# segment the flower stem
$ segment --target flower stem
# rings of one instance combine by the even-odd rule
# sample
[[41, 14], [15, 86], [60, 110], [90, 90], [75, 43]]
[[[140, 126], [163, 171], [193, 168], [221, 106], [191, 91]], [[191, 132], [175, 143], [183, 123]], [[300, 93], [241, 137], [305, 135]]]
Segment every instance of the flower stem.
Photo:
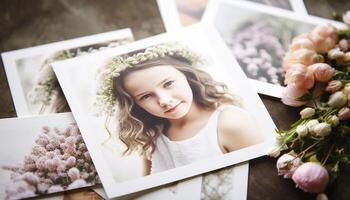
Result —
[[326, 156], [322, 162], [322, 165], [324, 165], [328, 159], [330, 155], [330, 154], [332, 151], [335, 145], [336, 144], [332, 144], [332, 145], [328, 152]]

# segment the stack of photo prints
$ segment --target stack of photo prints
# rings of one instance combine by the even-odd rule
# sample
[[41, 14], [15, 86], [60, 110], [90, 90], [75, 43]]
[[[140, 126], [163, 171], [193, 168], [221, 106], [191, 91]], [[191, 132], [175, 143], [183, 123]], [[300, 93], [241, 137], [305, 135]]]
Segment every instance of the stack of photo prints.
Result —
[[174, 0], [158, 0], [157, 3], [167, 32], [134, 42], [131, 29], [124, 29], [7, 52], [1, 54], [18, 118], [0, 119], [0, 172], [0, 199], [19, 199], [33, 197], [64, 199], [62, 192], [83, 187], [91, 187], [104, 198], [161, 199], [247, 199], [248, 160], [266, 155], [267, 151], [276, 145], [274, 134], [275, 125], [259, 97], [259, 93], [279, 98], [283, 87], [281, 63], [288, 45], [295, 36], [313, 29], [316, 25], [327, 22], [335, 24], [340, 23], [311, 12], [303, 1], [226, 0], [200, 1]]

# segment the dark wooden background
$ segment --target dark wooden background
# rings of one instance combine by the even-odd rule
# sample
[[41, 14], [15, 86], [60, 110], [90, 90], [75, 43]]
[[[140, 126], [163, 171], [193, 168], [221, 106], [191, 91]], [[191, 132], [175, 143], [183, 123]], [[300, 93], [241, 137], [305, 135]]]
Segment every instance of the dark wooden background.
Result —
[[[113, 30], [123, 28], [130, 27], [134, 33], [135, 39], [142, 39], [165, 31], [155, 0], [76, 0], [72, 1], [66, 0], [1, 0], [0, 5], [0, 51], [3, 52], [79, 37]], [[275, 167], [275, 159], [265, 157], [261, 157], [250, 161], [250, 166], [248, 192], [248, 200], [254, 200], [267, 199], [272, 200], [315, 199], [316, 195], [312, 194], [307, 194], [296, 188], [293, 182], [278, 176]], [[262, 95], [260, 96], [273, 119], [277, 127], [287, 129], [289, 125], [298, 118], [298, 109], [291, 108], [284, 105], [278, 99]], [[14, 107], [2, 61], [0, 71], [0, 118], [16, 117], [16, 113]], [[348, 166], [337, 180], [326, 191], [330, 199], [339, 200], [346, 200], [350, 199], [350, 171]], [[65, 199], [89, 198], [92, 199], [97, 197], [90, 190], [86, 189], [73, 193], [66, 193]], [[78, 195], [85, 192], [84, 196]]]

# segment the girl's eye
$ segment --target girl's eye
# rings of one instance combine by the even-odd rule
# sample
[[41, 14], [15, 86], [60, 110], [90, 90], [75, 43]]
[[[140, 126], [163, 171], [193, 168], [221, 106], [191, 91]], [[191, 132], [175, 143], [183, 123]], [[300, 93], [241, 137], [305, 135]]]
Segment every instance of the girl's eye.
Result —
[[149, 98], [150, 96], [151, 98], [151, 94], [145, 94], [147, 95], [143, 95], [140, 99], [141, 100], [145, 100]]
[[170, 81], [169, 81], [163, 84], [165, 85], [162, 85], [166, 88], [171, 87], [169, 86], [173, 85], [174, 82], [176, 82], [172, 80]]

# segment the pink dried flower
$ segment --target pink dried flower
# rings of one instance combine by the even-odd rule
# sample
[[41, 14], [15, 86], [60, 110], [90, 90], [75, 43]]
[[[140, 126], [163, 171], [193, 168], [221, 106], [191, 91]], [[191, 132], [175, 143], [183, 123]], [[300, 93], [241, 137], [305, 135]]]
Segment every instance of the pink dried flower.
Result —
[[284, 104], [295, 107], [298, 107], [307, 103], [308, 102], [298, 101], [297, 99], [302, 96], [306, 93], [307, 93], [307, 90], [303, 89], [300, 89], [293, 85], [288, 85], [288, 86], [284, 88], [281, 97], [281, 99]]
[[25, 172], [26, 171], [35, 171], [36, 169], [36, 164], [24, 164], [23, 168]]
[[71, 180], [74, 181], [80, 178], [80, 173], [79, 169], [78, 169], [75, 167], [71, 168], [67, 171], [69, 172], [67, 173]]
[[49, 133], [50, 132], [50, 128], [48, 126], [44, 126], [43, 128], [42, 126], [42, 133], [45, 134]]
[[350, 118], [350, 109], [347, 107], [343, 107], [345, 108], [341, 108], [338, 112], [337, 117], [338, 115], [339, 120], [346, 120]]
[[57, 167], [57, 166], [53, 160], [51, 159], [47, 160], [45, 162], [46, 167], [48, 170], [48, 171], [52, 172], [56, 171]]
[[327, 82], [331, 79], [335, 72], [335, 69], [333, 68], [329, 65], [325, 63], [317, 63], [310, 66], [309, 67], [314, 73], [315, 79], [318, 81], [327, 83], [325, 82]]
[[327, 25], [319, 25], [316, 27], [314, 29], [310, 34], [309, 37], [312, 42], [313, 42], [316, 52], [319, 53], [323, 54], [328, 52], [330, 49], [334, 48], [338, 40], [338, 36], [336, 28], [330, 24], [325, 24]]
[[45, 147], [48, 143], [49, 145], [49, 139], [47, 135], [42, 134], [40, 135], [39, 136], [36, 140], [35, 142], [39, 145]]
[[328, 84], [326, 88], [325, 87], [325, 91], [330, 92], [328, 93], [333, 93], [341, 89], [342, 87], [343, 86], [341, 81], [337, 80], [333, 80], [329, 82], [328, 83]]
[[85, 180], [81, 179], [77, 179], [79, 180], [76, 180], [67, 187], [67, 189], [72, 189], [79, 188], [83, 187], [88, 186], [88, 185]]
[[44, 183], [40, 183], [37, 185], [37, 189], [39, 193], [46, 193], [49, 187], [49, 184]]
[[27, 172], [23, 174], [23, 180], [24, 180], [28, 183], [34, 186], [36, 186], [40, 181], [39, 177], [31, 172]]
[[284, 178], [291, 178], [293, 175], [296, 169], [301, 165], [301, 161], [300, 158], [298, 158], [292, 155], [288, 154], [283, 154], [277, 161], [276, 166], [278, 170], [278, 175], [283, 175]]
[[306, 192], [316, 193], [320, 193], [324, 191], [329, 181], [329, 176], [327, 170], [321, 165], [317, 163], [309, 162], [307, 162], [298, 167], [295, 171], [292, 177], [292, 179], [296, 184], [296, 186]]
[[52, 186], [48, 189], [48, 193], [51, 193], [60, 192], [64, 190], [62, 187], [63, 186], [58, 185], [54, 185]]
[[36, 166], [38, 170], [42, 170], [42, 171], [46, 169], [46, 163], [45, 165], [46, 159], [43, 157], [41, 157], [37, 160], [36, 165]]
[[46, 155], [46, 151], [47, 152], [45, 148], [41, 146], [34, 146], [32, 149], [32, 154], [39, 157]]
[[70, 156], [66, 161], [66, 166], [69, 167], [73, 167], [76, 163], [76, 158], [72, 156]]

